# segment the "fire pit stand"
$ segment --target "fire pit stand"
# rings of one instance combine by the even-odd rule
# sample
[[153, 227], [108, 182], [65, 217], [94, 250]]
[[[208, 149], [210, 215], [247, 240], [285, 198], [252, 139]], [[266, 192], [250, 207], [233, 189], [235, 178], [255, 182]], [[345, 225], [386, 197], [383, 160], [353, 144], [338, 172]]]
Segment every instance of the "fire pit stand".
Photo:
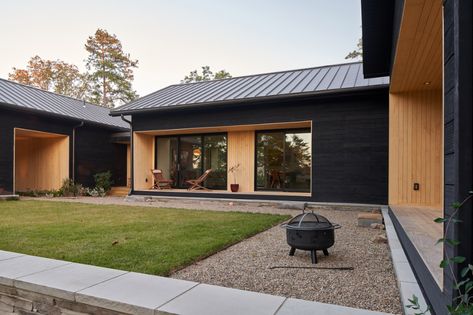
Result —
[[313, 264], [317, 264], [317, 258], [316, 254], [317, 250], [322, 250], [325, 256], [329, 256], [328, 248], [333, 246], [335, 239], [334, 230], [340, 228], [341, 226], [337, 224], [333, 224], [326, 218], [313, 212], [307, 212], [303, 211], [303, 213], [293, 218], [286, 224], [282, 225], [286, 230], [287, 242], [290, 247], [289, 256], [294, 256], [296, 249], [311, 251], [311, 260]]

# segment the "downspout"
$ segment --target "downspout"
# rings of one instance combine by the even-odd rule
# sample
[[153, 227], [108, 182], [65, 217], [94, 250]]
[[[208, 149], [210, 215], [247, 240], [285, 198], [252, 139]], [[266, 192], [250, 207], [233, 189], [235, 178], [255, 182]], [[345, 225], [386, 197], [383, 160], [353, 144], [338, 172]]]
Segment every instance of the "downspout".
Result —
[[80, 121], [82, 122], [80, 124], [73, 127], [72, 138], [72, 180], [75, 184], [75, 145], [76, 129], [80, 128], [84, 126], [84, 121]]
[[129, 124], [130, 128], [130, 178], [131, 176], [130, 190], [128, 195], [132, 194], [134, 190], [134, 154], [133, 135], [133, 128], [132, 123], [131, 121], [126, 119], [122, 113], [120, 116], [123, 121]]

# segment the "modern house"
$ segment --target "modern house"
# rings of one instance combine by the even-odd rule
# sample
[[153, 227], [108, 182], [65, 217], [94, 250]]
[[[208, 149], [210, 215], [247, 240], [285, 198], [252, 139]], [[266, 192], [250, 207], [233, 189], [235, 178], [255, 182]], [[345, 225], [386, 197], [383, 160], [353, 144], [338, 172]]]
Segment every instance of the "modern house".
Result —
[[[238, 77], [226, 79], [169, 86], [111, 111], [111, 116], [132, 115], [132, 193], [171, 196], [288, 200], [355, 203], [387, 204], [388, 195], [388, 93], [389, 81], [387, 77], [364, 79], [362, 63], [352, 63]], [[207, 169], [213, 169], [205, 184], [211, 191], [187, 191], [187, 180], [198, 178]], [[164, 177], [172, 181], [171, 189], [152, 189], [153, 179], [152, 169], [161, 169]], [[231, 183], [239, 184], [239, 192], [230, 192]], [[228, 170], [236, 166], [236, 171], [228, 174]]]
[[0, 194], [12, 194], [23, 191], [60, 189], [63, 179], [70, 178], [88, 187], [94, 185], [93, 174], [111, 170], [115, 185], [127, 186], [127, 148], [129, 125], [123, 120], [109, 116], [109, 109], [64, 96], [5, 80], [0, 80]]
[[433, 1], [429, 0], [362, 0], [363, 44], [364, 73], [366, 78], [390, 76], [389, 101], [389, 204], [392, 218], [404, 249], [433, 311], [437, 314], [447, 313], [446, 305], [451, 303], [456, 294], [454, 276], [460, 279], [461, 266], [443, 270], [438, 267], [443, 257], [464, 256], [467, 262], [473, 262], [473, 211], [471, 201], [465, 204], [459, 215], [461, 222], [450, 227], [447, 237], [461, 241], [460, 246], [434, 246], [435, 241], [443, 236], [445, 227], [431, 221], [436, 217], [452, 215], [452, 204], [464, 200], [473, 188], [472, 95], [472, 2], [460, 0]]

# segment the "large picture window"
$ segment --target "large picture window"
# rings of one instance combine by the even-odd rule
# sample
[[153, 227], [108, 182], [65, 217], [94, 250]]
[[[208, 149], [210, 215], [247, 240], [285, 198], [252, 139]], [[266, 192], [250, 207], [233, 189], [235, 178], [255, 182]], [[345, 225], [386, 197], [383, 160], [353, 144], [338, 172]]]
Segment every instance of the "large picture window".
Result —
[[256, 135], [256, 186], [257, 190], [272, 190], [287, 191], [310, 192], [311, 182], [311, 133], [309, 129], [300, 129], [296, 130], [259, 131]]
[[203, 135], [162, 136], [156, 137], [156, 168], [161, 169], [165, 177], [173, 180], [172, 187], [177, 188], [187, 188], [186, 180], [198, 178], [206, 169], [213, 169], [205, 183], [205, 186], [212, 189], [227, 189], [227, 134], [205, 134]]

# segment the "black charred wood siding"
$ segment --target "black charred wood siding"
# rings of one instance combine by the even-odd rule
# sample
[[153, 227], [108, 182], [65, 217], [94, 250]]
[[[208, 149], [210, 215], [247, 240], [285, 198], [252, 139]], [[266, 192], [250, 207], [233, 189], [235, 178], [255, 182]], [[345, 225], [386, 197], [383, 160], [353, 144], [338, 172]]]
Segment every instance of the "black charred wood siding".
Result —
[[[20, 128], [53, 133], [61, 134], [69, 136], [70, 144], [70, 156], [72, 156], [72, 131], [71, 124], [63, 120], [40, 115], [34, 115], [19, 111], [0, 109], [0, 189], [3, 189], [8, 192], [13, 192], [14, 160], [13, 161], [14, 146], [14, 128]], [[72, 170], [72, 163], [69, 167], [70, 174]]]
[[388, 122], [388, 90], [384, 88], [367, 92], [341, 96], [277, 102], [228, 106], [216, 106], [209, 108], [164, 111], [142, 115], [137, 114], [133, 115], [133, 131], [175, 129], [183, 128], [240, 125], [312, 120], [313, 127], [312, 134], [312, 201], [387, 204]]
[[75, 171], [76, 181], [87, 187], [93, 187], [95, 184], [93, 175], [102, 172], [111, 171], [114, 185], [119, 186], [126, 186], [126, 145], [113, 143], [111, 141], [111, 136], [114, 131], [93, 126], [86, 125], [76, 130], [76, 164]]
[[[472, 1], [452, 0], [445, 0], [444, 5], [444, 173], [444, 209], [446, 217], [452, 213], [452, 203], [463, 200], [473, 188], [473, 171], [472, 167], [473, 159], [472, 123], [473, 119], [472, 101]], [[465, 256], [470, 264], [473, 260], [473, 215], [472, 202], [466, 204], [460, 215], [463, 222], [450, 230], [448, 237], [460, 240], [461, 244], [456, 251], [446, 245], [445, 251], [449, 256], [458, 255]], [[451, 274], [445, 269], [444, 276], [444, 292], [448, 300], [452, 301], [454, 281]]]
[[[79, 124], [79, 121], [60, 118], [51, 117], [46, 114], [29, 113], [24, 111], [0, 108], [0, 190], [2, 189], [6, 192], [13, 192], [13, 187], [14, 163], [13, 159], [14, 141], [14, 128], [20, 128], [61, 134], [69, 136], [70, 151], [69, 172], [72, 176], [72, 134], [73, 127]], [[90, 175], [81, 177], [75, 179], [79, 183], [89, 186], [93, 185], [93, 180], [92, 175], [100, 171], [109, 169], [115, 173], [114, 181], [126, 183], [122, 178], [126, 177], [126, 149], [125, 145], [115, 145], [110, 142], [110, 137], [112, 133], [119, 131], [118, 129], [106, 128], [91, 126], [86, 124], [84, 127], [77, 129], [76, 138], [76, 174], [79, 165], [87, 164], [90, 170]], [[123, 166], [122, 170], [115, 169], [117, 163]]]

